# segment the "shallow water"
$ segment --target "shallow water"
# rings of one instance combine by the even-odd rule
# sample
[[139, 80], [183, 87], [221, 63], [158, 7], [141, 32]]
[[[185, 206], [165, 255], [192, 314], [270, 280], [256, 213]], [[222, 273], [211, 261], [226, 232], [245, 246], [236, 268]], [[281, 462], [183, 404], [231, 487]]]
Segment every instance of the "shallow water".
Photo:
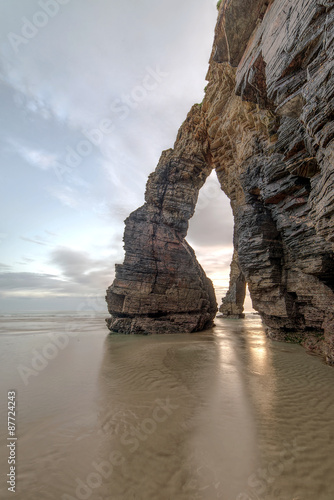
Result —
[[[298, 346], [273, 342], [265, 338], [259, 318], [251, 314], [244, 320], [216, 319], [216, 328], [199, 334], [152, 336], [108, 336], [103, 315], [52, 314], [0, 316], [0, 339], [1, 385], [0, 498], [26, 500], [71, 500], [75, 499], [116, 500], [222, 499], [227, 500], [333, 500], [334, 496], [334, 370]], [[15, 495], [7, 491], [7, 391], [16, 390], [17, 411], [16, 452], [17, 481]]]

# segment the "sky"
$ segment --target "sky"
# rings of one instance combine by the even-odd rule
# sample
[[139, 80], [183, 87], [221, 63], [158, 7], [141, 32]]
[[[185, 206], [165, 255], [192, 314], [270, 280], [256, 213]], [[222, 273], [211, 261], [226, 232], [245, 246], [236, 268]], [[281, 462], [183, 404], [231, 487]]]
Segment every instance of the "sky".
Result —
[[[114, 265], [123, 261], [123, 243], [124, 219], [144, 202], [145, 185], [149, 174], [155, 169], [162, 151], [173, 146], [178, 129], [193, 104], [202, 101], [217, 14], [216, 0], [171, 0], [164, 2], [147, 0], [0, 0], [0, 140], [1, 190], [0, 267], [0, 312], [93, 308], [107, 309], [104, 300], [105, 291], [114, 279]], [[232, 217], [229, 201], [220, 189], [214, 173], [202, 189], [195, 215], [191, 220], [187, 240], [195, 249], [199, 262], [220, 291], [227, 286], [232, 247]]]

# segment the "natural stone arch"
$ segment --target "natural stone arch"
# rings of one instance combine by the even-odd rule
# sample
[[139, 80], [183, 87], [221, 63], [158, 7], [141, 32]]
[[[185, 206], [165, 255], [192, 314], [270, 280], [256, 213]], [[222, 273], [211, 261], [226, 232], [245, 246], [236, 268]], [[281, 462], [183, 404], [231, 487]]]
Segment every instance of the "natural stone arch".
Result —
[[[111, 330], [127, 332], [182, 332], [199, 330], [211, 324], [216, 311], [216, 306], [212, 284], [206, 277], [185, 239], [189, 219], [193, 213], [198, 193], [211, 169], [215, 167], [221, 187], [230, 200], [234, 218], [234, 246], [240, 269], [248, 285], [254, 309], [259, 312], [270, 337], [277, 340], [298, 341], [310, 349], [323, 355], [328, 363], [334, 365], [334, 198], [333, 194], [334, 158], [333, 82], [334, 6], [330, 0], [296, 0], [291, 17], [291, 0], [251, 0], [252, 8], [242, 0], [223, 0], [220, 4], [213, 50], [207, 77], [208, 83], [202, 105], [194, 107], [180, 130], [173, 150], [163, 153], [159, 165], [147, 183], [146, 204], [127, 218], [124, 238], [126, 254], [124, 264], [116, 268], [116, 278], [106, 296], [112, 318], [108, 321]], [[236, 18], [241, 20], [242, 29], [233, 30]]]
[[213, 325], [213, 319], [218, 311], [212, 282], [207, 277], [196, 259], [194, 252], [185, 239], [188, 227], [188, 221], [194, 212], [199, 191], [212, 169], [209, 145], [206, 135], [206, 125], [200, 105], [195, 105], [192, 109], [180, 130], [174, 148], [163, 152], [155, 172], [150, 175], [146, 187], [145, 204], [130, 215], [125, 222], [124, 242], [125, 256], [124, 263], [116, 266], [116, 278], [107, 291], [106, 299], [111, 317], [108, 321], [108, 326], [111, 331], [126, 333], [173, 333], [198, 331]]
[[[233, 240], [233, 229], [234, 225], [233, 216], [230, 200], [224, 191], [218, 178], [216, 169], [213, 169], [200, 191], [194, 215], [190, 220], [187, 238], [193, 247], [200, 263], [207, 274], [213, 273], [217, 278], [212, 278], [218, 303], [223, 295], [219, 311], [225, 317], [236, 319], [244, 318], [244, 306], [246, 295], [246, 280], [240, 267], [238, 253], [235, 246], [230, 255], [231, 259], [228, 290], [226, 294], [226, 283], [227, 279], [225, 267], [226, 263], [225, 256], [226, 246], [230, 247]], [[224, 258], [219, 260], [211, 254], [211, 250], [214, 254], [216, 250], [224, 250]], [[223, 291], [219, 282], [224, 282], [224, 291]], [[213, 268], [213, 257], [216, 261]]]

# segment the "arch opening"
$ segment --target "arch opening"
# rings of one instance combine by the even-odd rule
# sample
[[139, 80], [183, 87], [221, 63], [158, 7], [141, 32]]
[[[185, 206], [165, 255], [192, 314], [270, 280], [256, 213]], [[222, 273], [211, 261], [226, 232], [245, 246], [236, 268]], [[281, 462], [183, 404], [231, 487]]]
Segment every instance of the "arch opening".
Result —
[[244, 313], [250, 313], [254, 312], [247, 284], [235, 259], [233, 244], [233, 234], [234, 220], [229, 198], [222, 190], [214, 169], [199, 192], [198, 199], [193, 217], [189, 221], [189, 227], [186, 239], [194, 250], [198, 261], [207, 275], [213, 282], [219, 309], [224, 316], [237, 318], [242, 317]]

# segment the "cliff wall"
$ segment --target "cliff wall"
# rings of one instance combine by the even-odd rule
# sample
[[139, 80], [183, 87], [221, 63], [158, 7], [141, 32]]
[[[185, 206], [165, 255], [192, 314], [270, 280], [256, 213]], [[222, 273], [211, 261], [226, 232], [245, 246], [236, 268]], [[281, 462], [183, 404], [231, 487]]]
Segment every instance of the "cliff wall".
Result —
[[329, 0], [223, 0], [220, 5], [204, 100], [201, 105], [195, 105], [180, 129], [173, 150], [164, 151], [156, 170], [148, 179], [145, 205], [130, 215], [126, 222], [124, 239], [126, 255], [123, 265], [116, 267], [116, 279], [106, 293], [111, 317], [107, 324], [112, 331], [137, 333], [197, 331], [211, 325], [216, 312], [216, 303], [212, 285], [197, 262], [194, 253], [185, 240], [189, 218], [193, 215], [199, 190], [210, 173], [215, 168], [222, 189], [230, 199], [234, 217], [234, 254], [231, 267], [230, 290], [220, 309], [227, 315], [242, 316], [245, 283], [248, 284], [254, 308], [260, 313], [270, 338], [299, 342], [325, 357], [328, 363], [334, 364], [334, 64], [334, 2]]

